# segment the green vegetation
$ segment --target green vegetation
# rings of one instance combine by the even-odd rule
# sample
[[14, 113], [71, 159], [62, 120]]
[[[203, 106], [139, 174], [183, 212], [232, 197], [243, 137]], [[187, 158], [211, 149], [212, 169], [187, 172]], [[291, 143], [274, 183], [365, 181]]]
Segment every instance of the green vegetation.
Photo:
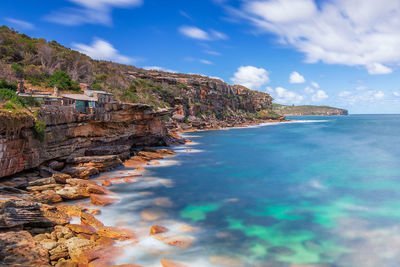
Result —
[[1, 90], [0, 88], [0, 103], [4, 103], [3, 108], [8, 109], [18, 109], [28, 107], [39, 106], [39, 102], [34, 99], [31, 97], [24, 97], [18, 96], [15, 92], [11, 90], [6, 88], [2, 88]]
[[8, 83], [6, 80], [2, 79], [0, 81], [0, 88], [9, 89], [15, 91], [16, 91], [18, 87], [17, 83]]
[[42, 122], [40, 120], [36, 120], [35, 123], [34, 130], [35, 138], [42, 142], [44, 141], [45, 135], [45, 129], [46, 125]]
[[60, 70], [55, 72], [52, 76], [50, 76], [47, 82], [47, 86], [52, 87], [57, 86], [60, 90], [64, 91], [71, 90], [80, 90], [80, 87], [78, 83], [72, 80], [66, 72]]
[[347, 110], [326, 106], [319, 106], [307, 105], [297, 106], [291, 105], [293, 106], [277, 104], [273, 104], [273, 111], [274, 111], [279, 114], [286, 116], [297, 116], [318, 115], [346, 115], [348, 114]]

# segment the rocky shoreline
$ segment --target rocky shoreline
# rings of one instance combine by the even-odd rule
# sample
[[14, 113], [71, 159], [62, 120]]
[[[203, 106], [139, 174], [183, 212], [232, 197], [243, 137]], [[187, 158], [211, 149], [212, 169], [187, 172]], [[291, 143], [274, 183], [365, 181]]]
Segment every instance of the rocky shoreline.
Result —
[[[110, 205], [118, 200], [118, 196], [111, 193], [107, 188], [114, 183], [132, 183], [141, 176], [145, 166], [150, 164], [157, 165], [159, 160], [175, 154], [173, 151], [165, 149], [141, 148], [134, 151], [132, 156], [119, 157], [115, 155], [93, 156], [84, 156], [71, 158], [66, 162], [70, 165], [61, 172], [54, 172], [51, 168], [57, 169], [57, 161], [51, 161], [48, 168], [41, 168], [36, 172], [27, 172], [12, 178], [3, 179], [0, 184], [0, 239], [1, 243], [0, 252], [0, 262], [5, 266], [115, 266], [113, 260], [123, 252], [123, 247], [115, 245], [120, 241], [124, 241], [125, 246], [133, 245], [138, 241], [134, 229], [106, 226], [94, 216], [100, 213], [99, 209], [88, 208], [84, 202], [75, 200], [90, 200], [91, 205], [100, 207]], [[149, 224], [150, 235], [169, 245], [183, 248], [191, 245], [191, 240], [175, 238], [167, 238], [160, 234], [169, 230], [163, 226]], [[91, 180], [89, 178], [122, 165], [136, 168], [126, 176], [110, 178], [99, 176]], [[178, 133], [199, 130], [195, 128], [170, 131], [169, 136], [178, 143], [185, 143]], [[271, 123], [282, 122], [282, 120], [258, 120], [252, 122], [242, 123], [232, 126], [237, 127], [245, 127], [262, 123]], [[163, 266], [186, 266], [180, 263], [174, 263], [166, 259], [161, 261]], [[218, 130], [226, 127], [213, 126], [200, 130]], [[132, 263], [124, 266], [139, 266]]]

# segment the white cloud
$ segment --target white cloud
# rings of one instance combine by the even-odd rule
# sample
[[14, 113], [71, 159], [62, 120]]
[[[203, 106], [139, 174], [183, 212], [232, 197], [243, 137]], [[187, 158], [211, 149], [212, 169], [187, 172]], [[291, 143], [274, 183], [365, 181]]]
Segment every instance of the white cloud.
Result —
[[357, 89], [355, 90], [359, 91], [362, 91], [368, 89], [366, 86], [359, 86], [355, 88]]
[[228, 38], [228, 36], [223, 33], [219, 32], [220, 31], [211, 30], [208, 32], [197, 27], [184, 25], [184, 26], [179, 27], [179, 32], [183, 35], [190, 38], [200, 40], [206, 41], [215, 40], [223, 40]]
[[231, 79], [232, 82], [236, 83], [255, 90], [259, 89], [263, 86], [269, 82], [269, 72], [266, 70], [262, 68], [258, 68], [253, 66], [240, 66], [237, 71]]
[[304, 98], [305, 97], [293, 91], [290, 91], [282, 87], [276, 87], [273, 96], [275, 99], [276, 103], [287, 104], [298, 104], [302, 102]]
[[199, 62], [207, 65], [211, 65], [214, 63], [210, 61], [209, 60], [201, 59], [200, 59]]
[[314, 93], [316, 91], [314, 89], [309, 86], [307, 86], [304, 90], [305, 93], [310, 94]]
[[22, 20], [11, 18], [5, 18], [6, 21], [12, 25], [10, 26], [16, 27], [21, 29], [25, 29], [30, 30], [34, 29], [35, 27], [32, 23]]
[[333, 0], [316, 3], [316, 0], [249, 0], [242, 2], [241, 10], [235, 10], [233, 13], [249, 20], [260, 30], [274, 33], [280, 37], [279, 41], [292, 46], [306, 55], [306, 62], [312, 63], [321, 62], [328, 64], [339, 64], [351, 66], [364, 66], [370, 74], [384, 74], [391, 73], [393, 67], [400, 64], [400, 54], [398, 50], [400, 44], [400, 1], [394, 0], [377, 1], [373, 0]]
[[397, 97], [400, 97], [400, 92], [393, 92], [393, 95]]
[[349, 91], [343, 91], [339, 93], [338, 96], [341, 97], [346, 97], [351, 95], [352, 93]]
[[80, 43], [75, 43], [71, 45], [77, 50], [95, 59], [113, 61], [121, 63], [125, 63], [125, 64], [133, 62], [133, 59], [129, 57], [120, 54], [118, 50], [113, 47], [110, 43], [104, 40], [100, 39], [95, 39], [91, 45], [82, 44]]
[[371, 63], [373, 64], [368, 64], [367, 67], [368, 73], [373, 75], [384, 74], [389, 74], [393, 72], [392, 69], [379, 63]]
[[295, 84], [303, 83], [305, 82], [305, 78], [297, 72], [292, 72], [290, 75], [290, 83]]
[[373, 95], [375, 99], [379, 100], [384, 98], [385, 96], [385, 94], [381, 91], [377, 91], [379, 92], [375, 92]]
[[209, 50], [205, 50], [204, 53], [211, 55], [217, 56], [221, 56], [221, 53], [216, 51]]
[[312, 96], [312, 101], [315, 102], [319, 102], [324, 100], [328, 98], [328, 96], [325, 91], [321, 90], [319, 90], [313, 95]]
[[142, 68], [148, 70], [162, 71], [167, 72], [175, 73], [179, 72], [171, 69], [170, 69], [158, 66], [146, 66]]
[[354, 91], [356, 92], [344, 91], [342, 92], [338, 95], [341, 99], [341, 101], [345, 102], [352, 105], [356, 104], [371, 103], [375, 103], [378, 101], [385, 101], [385, 94], [383, 91], [379, 90], [370, 90], [366, 91], [365, 90], [361, 91]]
[[315, 88], [319, 89], [320, 87], [320, 85], [316, 82], [311, 82], [311, 85]]
[[139, 6], [143, 4], [143, 0], [68, 0], [77, 5], [77, 7], [69, 8], [65, 8], [54, 12], [45, 17], [46, 19], [53, 22], [66, 25], [73, 26], [84, 24], [94, 24], [111, 25], [112, 23], [111, 13], [113, 8], [122, 8], [135, 7]]

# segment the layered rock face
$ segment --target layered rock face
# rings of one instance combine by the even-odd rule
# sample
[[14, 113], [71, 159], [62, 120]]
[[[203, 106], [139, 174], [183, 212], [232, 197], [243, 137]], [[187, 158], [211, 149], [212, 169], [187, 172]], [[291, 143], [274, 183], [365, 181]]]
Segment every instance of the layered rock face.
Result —
[[[38, 115], [39, 120], [46, 124], [44, 141], [39, 141], [35, 136], [34, 126], [35, 122], [34, 118], [27, 116], [11, 116], [7, 114], [0, 115], [0, 163], [0, 177], [7, 176], [29, 169], [36, 168], [42, 165], [51, 166], [53, 170], [61, 170], [68, 167], [68, 163], [76, 163], [75, 158], [90, 156], [116, 155], [122, 159], [129, 157], [131, 147], [136, 146], [165, 145], [168, 140], [167, 131], [161, 118], [170, 112], [154, 112], [150, 106], [139, 104], [111, 104], [93, 114], [87, 115], [78, 113], [71, 107], [56, 107], [48, 106], [42, 109]], [[108, 162], [113, 165], [114, 158], [99, 160], [103, 162]], [[78, 162], [84, 167], [88, 167], [86, 162]]]
[[241, 116], [244, 117], [245, 113], [255, 113], [262, 110], [271, 110], [272, 98], [269, 94], [251, 90], [243, 86], [237, 85], [232, 86], [220, 80], [198, 75], [194, 75], [171, 73], [155, 71], [147, 71], [138, 69], [136, 72], [127, 72], [126, 75], [136, 79], [144, 79], [149, 80], [164, 87], [174, 88], [179, 87], [181, 88], [177, 97], [170, 99], [166, 99], [170, 105], [176, 109], [176, 115], [180, 115], [184, 118], [189, 118], [190, 116], [209, 121], [213, 119], [223, 120], [228, 119], [234, 119]]

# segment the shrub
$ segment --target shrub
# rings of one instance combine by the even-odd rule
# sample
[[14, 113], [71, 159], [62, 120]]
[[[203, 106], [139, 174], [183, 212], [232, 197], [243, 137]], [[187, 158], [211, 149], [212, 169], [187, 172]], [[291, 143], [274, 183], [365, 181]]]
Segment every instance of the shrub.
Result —
[[23, 78], [24, 76], [24, 69], [22, 65], [16, 63], [12, 63], [11, 66], [11, 67], [14, 71], [16, 75], [17, 78]]
[[64, 90], [80, 90], [80, 87], [78, 83], [72, 80], [66, 72], [59, 70], [49, 77], [47, 84], [50, 88], [51, 87], [57, 86], [60, 90], [66, 91]]
[[39, 106], [39, 102], [33, 98], [31, 97], [23, 97], [19, 96], [13, 91], [9, 89], [3, 88], [4, 89], [0, 89], [0, 100], [5, 101], [3, 102], [9, 101], [13, 104], [19, 107], [35, 106]]
[[0, 88], [10, 89], [11, 90], [16, 91], [18, 87], [18, 84], [15, 82], [8, 83], [6, 80], [2, 79], [0, 81]]
[[46, 127], [44, 123], [39, 120], [37, 120], [35, 121], [34, 132], [35, 138], [42, 142], [44, 141], [45, 135], [45, 127]]

